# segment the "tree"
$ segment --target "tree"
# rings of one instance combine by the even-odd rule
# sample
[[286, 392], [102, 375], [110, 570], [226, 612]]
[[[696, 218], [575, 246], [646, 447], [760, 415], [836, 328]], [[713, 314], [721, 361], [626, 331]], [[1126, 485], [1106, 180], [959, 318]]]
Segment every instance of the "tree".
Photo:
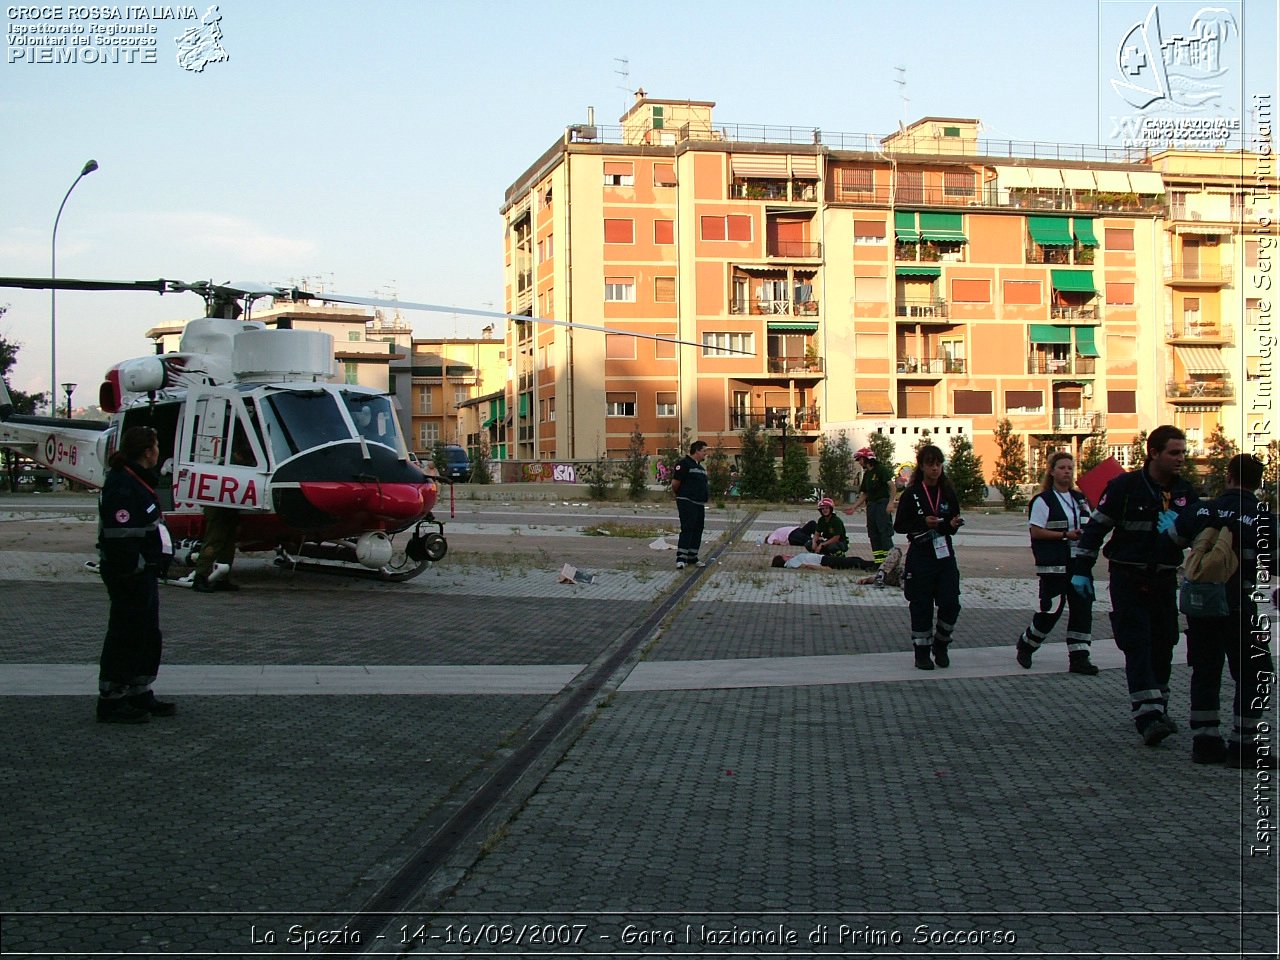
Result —
[[1145, 464], [1146, 458], [1146, 449], [1147, 431], [1141, 428], [1133, 440], [1130, 451], [1131, 468], [1140, 468]]
[[[0, 335], [0, 378], [4, 379], [13, 407], [13, 412], [20, 414], [33, 415], [48, 402], [46, 393], [27, 394], [12, 387], [9, 382], [9, 372], [16, 363], [21, 344], [9, 341]], [[0, 306], [0, 319], [7, 312], [8, 306]]]
[[946, 473], [955, 488], [962, 505], [971, 506], [983, 503], [986, 497], [986, 484], [983, 474], [981, 457], [974, 454], [972, 444], [966, 435], [960, 434], [952, 437], [950, 444], [950, 456], [946, 465]]
[[842, 496], [852, 485], [853, 470], [854, 464], [852, 447], [846, 432], [842, 430], [834, 440], [828, 435], [822, 438], [819, 454], [818, 476], [820, 485], [824, 492], [834, 500]]
[[775, 463], [770, 446], [770, 439], [758, 424], [752, 424], [740, 433], [740, 454], [741, 470], [739, 480], [739, 488], [742, 496], [769, 500], [776, 496], [777, 480]]
[[801, 501], [810, 495], [813, 485], [809, 475], [809, 461], [803, 443], [793, 440], [784, 450], [779, 487], [780, 496], [787, 501], [796, 502]]
[[1025, 481], [1027, 469], [1025, 449], [1022, 438], [1013, 432], [1011, 421], [1006, 417], [998, 423], [994, 436], [999, 450], [999, 457], [995, 465], [994, 484], [1001, 493], [1005, 510], [1012, 510], [1024, 501], [1020, 485]]
[[622, 470], [627, 482], [628, 494], [631, 499], [637, 501], [643, 499], [647, 488], [648, 456], [645, 450], [644, 436], [638, 427], [631, 434], [626, 458], [623, 462]]
[[692, 441], [690, 428], [686, 427], [682, 431], [679, 440], [669, 428], [663, 438], [657, 474], [658, 483], [669, 487], [674, 469], [686, 453]]
[[1206, 457], [1207, 471], [1204, 481], [1206, 496], [1210, 498], [1216, 497], [1226, 490], [1227, 470], [1229, 462], [1239, 451], [1235, 443], [1226, 436], [1220, 423], [1207, 439], [1208, 452]]
[[1260, 500], [1266, 502], [1273, 513], [1277, 508], [1277, 501], [1280, 496], [1280, 492], [1277, 488], [1280, 483], [1280, 441], [1272, 439], [1267, 445], [1265, 454], [1262, 458], [1264, 462], [1263, 488], [1259, 496]]
[[894, 464], [895, 444], [884, 432], [875, 432], [870, 435], [868, 445], [875, 454], [877, 462], [888, 467], [892, 470]]
[[732, 477], [731, 462], [721, 436], [717, 434], [716, 441], [712, 446], [711, 450], [704, 462], [708, 478], [709, 498], [719, 501], [723, 499], [728, 493], [732, 485]]
[[471, 453], [471, 461], [472, 465], [470, 482], [477, 484], [488, 484], [492, 482], [491, 463], [491, 449], [487, 435], [481, 434], [479, 441], [474, 447]]
[[1077, 469], [1077, 474], [1083, 474], [1099, 465], [1110, 456], [1107, 432], [1104, 427], [1100, 432], [1091, 435], [1085, 442], [1081, 451], [1081, 459]]

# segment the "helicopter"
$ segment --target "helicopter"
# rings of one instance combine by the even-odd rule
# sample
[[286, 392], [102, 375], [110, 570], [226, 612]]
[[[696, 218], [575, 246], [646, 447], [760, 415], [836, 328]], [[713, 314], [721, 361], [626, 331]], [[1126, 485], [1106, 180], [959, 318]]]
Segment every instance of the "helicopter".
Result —
[[275, 551], [277, 563], [288, 567], [357, 574], [395, 582], [409, 580], [446, 556], [444, 523], [432, 514], [445, 478], [426, 474], [406, 446], [391, 398], [374, 388], [334, 383], [332, 335], [251, 320], [252, 303], [264, 296], [278, 302], [318, 301], [452, 313], [554, 325], [687, 344], [684, 340], [588, 324], [450, 306], [307, 291], [255, 282], [223, 283], [164, 280], [127, 281], [0, 277], [0, 287], [88, 291], [191, 292], [205, 298], [206, 315], [187, 322], [177, 351], [123, 361], [109, 368], [99, 390], [99, 405], [109, 421], [17, 414], [0, 379], [0, 446], [14, 450], [58, 474], [91, 488], [101, 487], [110, 457], [126, 429], [142, 424], [157, 429], [161, 448], [159, 493], [167, 527], [180, 546], [175, 559], [190, 563], [198, 550], [206, 505], [240, 510], [236, 547], [245, 552]]

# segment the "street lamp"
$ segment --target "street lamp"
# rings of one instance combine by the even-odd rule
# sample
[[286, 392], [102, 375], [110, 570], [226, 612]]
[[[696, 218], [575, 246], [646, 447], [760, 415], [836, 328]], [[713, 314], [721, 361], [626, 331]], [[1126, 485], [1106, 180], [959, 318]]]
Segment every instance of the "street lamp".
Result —
[[[54, 222], [51, 246], [51, 279], [56, 280], [56, 239], [58, 226], [63, 209], [71, 193], [83, 177], [97, 170], [99, 166], [96, 160], [90, 159], [84, 165], [79, 175], [68, 189], [60, 205]], [[50, 414], [56, 417], [56, 388], [58, 383], [56, 371], [56, 289], [51, 288], [51, 368], [50, 391]]]
[[78, 384], [71, 382], [66, 382], [61, 385], [62, 389], [66, 396], [66, 404], [65, 411], [68, 418], [72, 417], [72, 406], [71, 402], [73, 393]]

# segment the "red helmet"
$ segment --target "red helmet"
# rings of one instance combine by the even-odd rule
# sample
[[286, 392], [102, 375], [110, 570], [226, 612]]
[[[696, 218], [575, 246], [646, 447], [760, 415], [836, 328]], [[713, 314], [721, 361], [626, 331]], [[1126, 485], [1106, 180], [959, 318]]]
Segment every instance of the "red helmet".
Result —
[[835, 505], [834, 500], [828, 497], [823, 497], [818, 504], [818, 509], [820, 510], [824, 507], [829, 507], [833, 509]]
[[862, 447], [854, 455], [854, 460], [865, 459], [869, 461], [876, 461], [876, 456], [871, 447]]

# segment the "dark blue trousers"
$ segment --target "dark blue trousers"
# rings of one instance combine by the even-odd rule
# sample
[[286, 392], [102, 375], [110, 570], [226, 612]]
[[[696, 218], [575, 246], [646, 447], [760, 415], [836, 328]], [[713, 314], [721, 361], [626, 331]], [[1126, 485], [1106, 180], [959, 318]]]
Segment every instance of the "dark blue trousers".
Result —
[[689, 564], [697, 562], [705, 523], [705, 504], [677, 497], [676, 502], [680, 524], [680, 532], [678, 542], [677, 561]]
[[1150, 572], [1113, 563], [1110, 570], [1111, 621], [1117, 647], [1125, 654], [1127, 683], [1131, 702], [1132, 717], [1140, 734], [1167, 711], [1173, 650], [1179, 637], [1175, 571]]

